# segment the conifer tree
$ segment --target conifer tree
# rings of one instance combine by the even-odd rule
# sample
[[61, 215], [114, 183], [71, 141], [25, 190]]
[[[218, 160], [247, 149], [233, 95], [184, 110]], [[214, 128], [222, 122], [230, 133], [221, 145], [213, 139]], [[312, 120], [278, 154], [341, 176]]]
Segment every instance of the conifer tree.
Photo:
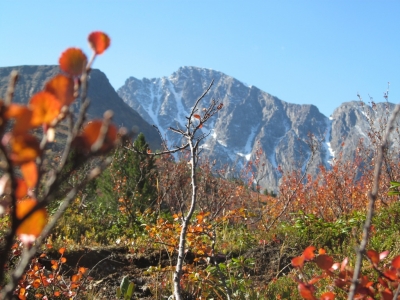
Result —
[[[155, 159], [154, 157], [132, 151], [132, 142], [127, 139], [114, 151], [112, 164], [99, 178], [96, 182], [96, 191], [97, 203], [105, 204], [109, 202], [109, 207], [117, 204], [118, 208], [123, 214], [127, 215], [131, 224], [135, 223], [137, 211], [142, 211], [155, 205], [157, 201], [156, 176]], [[134, 143], [134, 146], [144, 152], [150, 149], [145, 139], [144, 135], [140, 133]]]

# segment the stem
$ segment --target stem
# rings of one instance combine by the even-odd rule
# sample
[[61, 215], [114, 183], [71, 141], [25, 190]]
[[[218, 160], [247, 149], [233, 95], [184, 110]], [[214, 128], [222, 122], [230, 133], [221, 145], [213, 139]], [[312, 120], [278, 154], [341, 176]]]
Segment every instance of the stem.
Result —
[[178, 258], [176, 268], [173, 279], [174, 285], [174, 295], [176, 300], [180, 300], [182, 299], [180, 282], [182, 277], [182, 270], [184, 258], [185, 250], [185, 246], [187, 230], [188, 226], [195, 209], [197, 197], [196, 174], [195, 169], [196, 165], [196, 161], [197, 147], [193, 145], [193, 136], [188, 137], [191, 154], [190, 164], [191, 166], [191, 180], [192, 190], [191, 205], [187, 215], [182, 217], [182, 227], [180, 235], [179, 245], [178, 252]]

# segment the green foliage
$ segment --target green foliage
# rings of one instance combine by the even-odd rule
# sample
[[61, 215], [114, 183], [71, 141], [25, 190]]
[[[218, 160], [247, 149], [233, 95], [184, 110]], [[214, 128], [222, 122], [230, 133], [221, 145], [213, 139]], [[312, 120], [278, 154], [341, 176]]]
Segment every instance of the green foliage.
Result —
[[116, 293], [119, 300], [121, 297], [126, 300], [131, 299], [135, 286], [136, 285], [132, 282], [129, 282], [128, 276], [124, 276], [121, 282], [120, 287], [118, 287]]
[[112, 202], [119, 207], [119, 211], [126, 215], [131, 226], [136, 224], [136, 212], [145, 210], [154, 206], [157, 200], [155, 161], [154, 157], [136, 152], [135, 150], [146, 153], [149, 149], [148, 145], [143, 134], [141, 132], [134, 143], [133, 148], [130, 140], [125, 140], [123, 144], [114, 151], [112, 164], [99, 178], [96, 182], [97, 200], [101, 203], [107, 202]]
[[344, 243], [348, 243], [350, 237], [360, 229], [366, 217], [362, 213], [356, 212], [349, 216], [344, 216], [332, 222], [328, 222], [312, 214], [304, 214], [303, 212], [299, 212], [295, 217], [292, 223], [281, 223], [281, 229], [283, 234], [291, 237], [286, 239], [293, 245], [300, 247], [301, 249], [306, 247], [311, 244], [325, 248], [342, 251]]
[[303, 299], [299, 295], [297, 289], [297, 284], [293, 280], [293, 279], [288, 276], [283, 276], [273, 280], [267, 284], [261, 299], [294, 299], [292, 300]]
[[400, 202], [394, 202], [388, 206], [381, 209], [377, 211], [373, 219], [373, 227], [370, 233], [370, 248], [380, 252], [386, 250], [390, 249], [393, 253], [400, 253], [400, 242], [398, 237], [400, 230], [400, 224], [398, 221], [400, 218]]
[[395, 181], [391, 181], [390, 184], [390, 186], [388, 194], [390, 196], [400, 195], [400, 191], [398, 189], [400, 186], [400, 182]]

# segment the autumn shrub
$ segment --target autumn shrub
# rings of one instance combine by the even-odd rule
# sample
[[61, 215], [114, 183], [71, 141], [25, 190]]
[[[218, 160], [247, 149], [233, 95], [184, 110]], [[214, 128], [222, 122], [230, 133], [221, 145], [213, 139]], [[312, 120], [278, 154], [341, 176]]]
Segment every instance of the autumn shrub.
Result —
[[[109, 37], [101, 32], [94, 32], [87, 37], [93, 53], [90, 59], [79, 48], [70, 48], [63, 52], [59, 60], [61, 74], [55, 76], [46, 83], [42, 90], [32, 96], [26, 105], [12, 103], [14, 91], [17, 87], [18, 73], [12, 72], [8, 89], [4, 100], [0, 100], [0, 112], [2, 123], [0, 127], [0, 133], [3, 142], [0, 146], [2, 159], [0, 183], [2, 200], [0, 204], [0, 213], [9, 216], [9, 229], [0, 237], [2, 252], [0, 256], [0, 298], [9, 299], [16, 293], [19, 299], [26, 299], [33, 296], [30, 290], [36, 279], [31, 278], [29, 282], [24, 281], [29, 274], [24, 271], [58, 220], [83, 187], [101, 173], [108, 164], [108, 159], [103, 156], [117, 145], [120, 137], [126, 134], [125, 130], [120, 131], [111, 123], [112, 111], [105, 112], [103, 119], [86, 122], [86, 112], [90, 102], [87, 98], [88, 75], [95, 58], [106, 50], [110, 43]], [[56, 134], [62, 122], [67, 137], [59, 156], [47, 151], [55, 141]], [[7, 260], [14, 254], [13, 245], [23, 243], [26, 249], [20, 253], [18, 262], [10, 268]], [[90, 166], [78, 180], [72, 184], [65, 184], [70, 179], [78, 178], [74, 174], [84, 165]], [[58, 205], [54, 205], [54, 214], [49, 216], [47, 208], [61, 196], [62, 200]], [[70, 105], [78, 101], [80, 109], [76, 115]], [[6, 272], [9, 272], [9, 282], [4, 282]], [[38, 277], [38, 270], [33, 269], [33, 275]], [[74, 160], [69, 159], [74, 151]], [[45, 281], [39, 278], [40, 283]]]

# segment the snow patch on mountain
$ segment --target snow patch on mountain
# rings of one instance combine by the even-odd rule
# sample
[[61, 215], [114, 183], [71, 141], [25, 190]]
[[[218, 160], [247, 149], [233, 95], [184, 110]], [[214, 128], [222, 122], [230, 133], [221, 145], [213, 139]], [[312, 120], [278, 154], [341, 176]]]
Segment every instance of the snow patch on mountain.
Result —
[[259, 126], [253, 126], [250, 133], [245, 145], [244, 150], [243, 152], [236, 152], [237, 155], [243, 157], [248, 161], [250, 160], [252, 152], [252, 147], [254, 143], [254, 139], [258, 130]]
[[332, 124], [333, 118], [331, 117], [328, 119], [327, 117], [326, 122], [326, 129], [324, 146], [326, 151], [325, 150], [326, 155], [325, 160], [329, 165], [331, 165], [335, 156], [335, 151], [332, 149], [330, 139], [331, 141], [331, 134]]
[[277, 139], [277, 140], [274, 144], [273, 150], [271, 154], [270, 154], [268, 158], [272, 165], [274, 169], [276, 169], [278, 168], [278, 164], [276, 160], [277, 147], [286, 136], [291, 129], [291, 127], [285, 119], [284, 123], [285, 128], [285, 132], [284, 135]]

